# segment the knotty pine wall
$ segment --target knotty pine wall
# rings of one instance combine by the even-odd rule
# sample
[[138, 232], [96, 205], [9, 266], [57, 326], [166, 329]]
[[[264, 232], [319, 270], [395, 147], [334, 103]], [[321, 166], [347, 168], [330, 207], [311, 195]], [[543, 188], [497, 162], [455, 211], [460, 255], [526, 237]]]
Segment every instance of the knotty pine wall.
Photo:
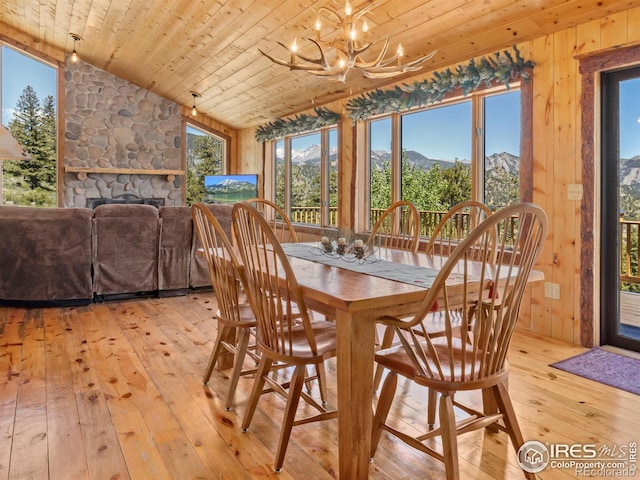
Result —
[[[560, 284], [560, 300], [545, 299], [543, 282], [532, 286], [529, 298], [523, 301], [521, 327], [525, 329], [577, 345], [598, 343], [598, 301], [597, 279], [594, 298], [586, 298], [587, 312], [581, 319], [581, 273], [591, 271], [594, 279], [598, 278], [597, 265], [581, 265], [581, 214], [582, 202], [567, 200], [567, 187], [571, 184], [582, 184], [581, 137], [581, 79], [576, 56], [632, 45], [640, 44], [640, 8], [634, 8], [624, 12], [584, 23], [571, 28], [518, 45], [523, 57], [534, 61], [533, 80], [533, 200], [547, 212], [549, 223], [549, 233], [543, 253], [537, 267], [544, 272], [546, 281]], [[364, 152], [363, 146], [357, 144], [357, 138], [361, 138], [362, 126], [352, 127], [349, 118], [343, 115], [342, 136], [341, 215], [343, 219], [355, 210], [354, 205], [357, 173], [353, 164], [354, 152]], [[261, 170], [264, 163], [263, 146], [254, 140], [254, 129], [238, 132], [239, 167], [248, 171]], [[327, 105], [333, 111], [342, 111], [345, 102]], [[597, 248], [597, 233], [595, 241], [585, 241], [585, 248]], [[591, 335], [581, 336], [581, 321]], [[404, 81], [408, 83], [426, 78], [425, 74]], [[596, 206], [598, 191], [586, 192], [595, 195]], [[590, 185], [597, 185], [596, 179], [591, 179]], [[593, 225], [593, 231], [597, 232], [597, 225]]]

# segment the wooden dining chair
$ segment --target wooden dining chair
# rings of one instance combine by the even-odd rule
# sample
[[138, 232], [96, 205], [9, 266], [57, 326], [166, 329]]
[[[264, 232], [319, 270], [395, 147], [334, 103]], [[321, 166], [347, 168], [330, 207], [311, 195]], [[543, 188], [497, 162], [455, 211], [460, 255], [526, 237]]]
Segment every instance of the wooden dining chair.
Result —
[[[507, 432], [516, 451], [522, 446], [523, 439], [507, 388], [509, 369], [507, 355], [512, 334], [517, 324], [521, 300], [532, 268], [541, 251], [547, 228], [546, 214], [534, 204], [517, 204], [503, 209], [489, 217], [464, 238], [449, 257], [430, 288], [418, 313], [413, 318], [380, 317], [379, 322], [394, 329], [402, 344], [375, 353], [375, 361], [389, 371], [383, 383], [373, 421], [371, 453], [373, 459], [383, 429], [411, 446], [444, 462], [447, 479], [460, 479], [458, 460], [457, 435], [490, 426]], [[397, 425], [385, 423], [396, 391], [398, 374], [439, 394], [439, 427], [417, 436], [401, 431]], [[459, 403], [455, 398], [457, 391], [481, 390], [486, 407], [479, 410]], [[433, 338], [429, 333], [435, 304], [443, 323], [443, 334]], [[517, 225], [513, 238], [507, 238], [505, 226], [515, 218]], [[484, 258], [479, 261], [473, 249], [486, 244]], [[430, 439], [440, 436], [442, 448], [438, 450]], [[524, 473], [527, 478], [534, 479], [534, 474]], [[491, 259], [492, 251], [496, 253], [496, 260]], [[465, 418], [456, 419], [456, 412]]]
[[420, 221], [419, 213], [414, 203], [407, 201], [399, 201], [394, 203], [386, 209], [372, 227], [371, 232], [367, 241], [367, 245], [371, 247], [375, 246], [408, 250], [413, 252], [417, 252], [419, 245], [420, 229], [419, 231]]
[[253, 198], [246, 201], [257, 208], [267, 221], [269, 225], [275, 233], [280, 243], [290, 242], [296, 244], [299, 240], [296, 231], [289, 217], [282, 208], [272, 201], [262, 198]]
[[[455, 205], [448, 210], [434, 229], [424, 251], [429, 255], [439, 255], [446, 256], [450, 255], [464, 237], [491, 214], [491, 210], [481, 202], [470, 200]], [[389, 348], [394, 342], [394, 331], [390, 327], [385, 329], [380, 345], [381, 349]], [[378, 389], [384, 369], [378, 364], [374, 376], [374, 390]], [[429, 401], [429, 423], [433, 424], [435, 416], [435, 401]], [[434, 320], [430, 334], [435, 334], [442, 327], [440, 322]], [[482, 249], [476, 248], [469, 251], [479, 256], [483, 254]]]
[[450, 255], [464, 237], [486, 218], [491, 215], [491, 209], [479, 201], [469, 200], [457, 204], [449, 209], [436, 226], [430, 236], [424, 251], [430, 255], [435, 254], [445, 256]]
[[246, 358], [250, 357], [256, 366], [259, 360], [255, 342], [251, 345], [252, 332], [256, 329], [256, 320], [249, 303], [240, 301], [243, 274], [231, 244], [220, 224], [210, 210], [203, 203], [194, 203], [191, 208], [193, 221], [197, 235], [203, 247], [203, 255], [206, 260], [211, 281], [217, 301], [216, 317], [218, 324], [218, 333], [203, 378], [205, 386], [209, 381], [214, 367], [225, 351], [234, 355], [233, 369], [225, 406], [229, 410], [232, 406], [236, 389], [240, 376], [254, 374], [256, 369], [243, 367]]
[[[257, 320], [257, 339], [261, 359], [242, 423], [242, 430], [246, 431], [250, 425], [260, 397], [264, 393], [275, 392], [286, 397], [286, 403], [274, 465], [276, 472], [281, 470], [293, 426], [337, 417], [337, 411], [328, 409], [301, 388], [307, 380], [307, 367], [314, 365], [321, 392], [326, 384], [324, 361], [336, 355], [336, 335], [335, 324], [324, 320], [312, 320], [307, 309], [299, 284], [279, 241], [266, 219], [256, 208], [246, 202], [234, 204], [232, 215], [232, 221], [246, 277], [247, 293]], [[274, 364], [286, 364], [293, 368], [290, 381], [283, 385], [269, 375]], [[296, 421], [296, 412], [300, 398], [319, 412]]]

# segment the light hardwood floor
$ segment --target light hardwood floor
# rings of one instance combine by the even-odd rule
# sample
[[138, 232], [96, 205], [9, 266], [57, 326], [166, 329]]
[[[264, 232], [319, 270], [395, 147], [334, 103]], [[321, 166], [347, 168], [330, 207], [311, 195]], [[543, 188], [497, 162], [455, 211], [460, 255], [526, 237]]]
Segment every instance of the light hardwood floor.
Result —
[[[242, 377], [238, 388], [236, 409], [228, 412], [223, 408], [228, 372], [215, 371], [208, 387], [200, 382], [217, 329], [212, 316], [216, 298], [208, 291], [181, 297], [120, 301], [73, 308], [31, 309], [0, 307], [0, 479], [248, 479], [252, 478], [311, 479], [336, 478], [336, 421], [300, 426], [294, 430], [282, 473], [276, 475], [271, 468], [284, 401], [271, 395], [263, 396], [249, 433], [242, 433], [238, 427], [252, 380]], [[548, 364], [586, 350], [520, 331], [512, 341], [510, 389], [525, 439], [554, 443], [592, 443], [611, 446], [640, 441], [640, 397], [556, 370]], [[463, 437], [460, 442], [461, 475], [465, 479], [523, 479], [508, 439], [504, 433], [492, 434], [479, 431]], [[432, 479], [444, 477], [441, 464], [384, 435], [369, 474], [371, 479]], [[408, 428], [423, 424], [426, 409], [424, 392], [401, 380], [399, 390], [403, 394], [392, 408], [393, 419]], [[574, 479], [572, 470], [545, 469], [538, 477], [542, 479]], [[330, 389], [335, 395], [335, 368], [329, 368]], [[480, 400], [469, 396], [469, 403]]]

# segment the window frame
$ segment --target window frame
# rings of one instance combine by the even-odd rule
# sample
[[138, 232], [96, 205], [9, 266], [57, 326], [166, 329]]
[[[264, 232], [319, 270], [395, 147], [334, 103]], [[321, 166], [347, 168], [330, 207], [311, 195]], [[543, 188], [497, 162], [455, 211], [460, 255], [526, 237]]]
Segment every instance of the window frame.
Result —
[[[330, 165], [331, 154], [330, 150], [331, 144], [330, 139], [331, 131], [335, 129], [337, 152], [336, 150], [338, 171], [340, 171], [341, 157], [340, 150], [340, 130], [338, 125], [331, 125], [315, 130], [307, 131], [273, 140], [270, 144], [270, 148], [272, 160], [270, 169], [272, 178], [271, 186], [272, 198], [277, 204], [277, 184], [278, 178], [277, 169], [278, 163], [277, 146], [282, 143], [284, 150], [283, 160], [284, 164], [284, 205], [280, 205], [293, 223], [308, 227], [333, 228], [337, 225], [330, 225], [330, 174], [331, 170]], [[320, 224], [296, 222], [292, 215], [291, 189], [292, 173], [292, 145], [293, 139], [318, 134], [319, 134], [321, 143], [320, 168], [320, 176], [321, 180], [320, 191]], [[338, 183], [340, 183], [340, 177], [338, 173]], [[338, 184], [338, 192], [341, 190]]]
[[[366, 120], [365, 136], [366, 154], [365, 163], [366, 177], [370, 182], [371, 148], [371, 122], [387, 118], [391, 118], [391, 194], [390, 203], [401, 200], [401, 164], [402, 134], [401, 127], [403, 115], [411, 114], [435, 108], [440, 108], [468, 101], [471, 103], [471, 156], [470, 163], [472, 175], [471, 184], [471, 200], [484, 201], [485, 133], [485, 114], [484, 99], [516, 90], [520, 90], [520, 176], [519, 181], [521, 201], [530, 201], [531, 197], [526, 190], [526, 181], [523, 186], [523, 175], [531, 177], [530, 168], [523, 168], [523, 157], [529, 156], [523, 147], [524, 131], [531, 122], [524, 120], [531, 107], [525, 108], [525, 97], [527, 89], [522, 87], [528, 82], [515, 82], [507, 87], [503, 85], [474, 91], [465, 96], [461, 95], [451, 96], [436, 104], [424, 107], [374, 116]], [[365, 204], [367, 208], [363, 211], [366, 225], [370, 225], [371, 193], [370, 185], [365, 190]]]
[[229, 174], [231, 162], [230, 152], [231, 148], [231, 137], [192, 118], [183, 115], [182, 122], [182, 150], [181, 154], [184, 173], [184, 180], [182, 188], [182, 193], [184, 200], [184, 205], [188, 205], [187, 192], [188, 167], [187, 140], [189, 127], [199, 130], [206, 134], [220, 139], [223, 143], [223, 149], [222, 170], [221, 174]]

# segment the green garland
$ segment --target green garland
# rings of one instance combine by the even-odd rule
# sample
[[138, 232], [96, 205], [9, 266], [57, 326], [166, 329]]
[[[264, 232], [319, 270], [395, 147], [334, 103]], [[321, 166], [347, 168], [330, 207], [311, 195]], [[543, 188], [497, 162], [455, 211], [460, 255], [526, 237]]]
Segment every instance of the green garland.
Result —
[[286, 136], [303, 132], [317, 130], [322, 127], [335, 124], [341, 119], [341, 115], [325, 108], [313, 108], [317, 116], [307, 115], [308, 114], [297, 115], [292, 119], [279, 119], [257, 128], [255, 135], [256, 140], [260, 142], [268, 141]]
[[[466, 66], [458, 65], [453, 72], [450, 68], [442, 72], [434, 72], [432, 79], [416, 82], [411, 85], [406, 84], [385, 90], [378, 89], [350, 100], [346, 107], [352, 121], [364, 120], [375, 115], [400, 111], [432, 104], [443, 100], [447, 93], [459, 88], [465, 96], [484, 83], [489, 88], [495, 83], [502, 83], [509, 87], [509, 82], [518, 78], [530, 79], [529, 71], [534, 65], [532, 61], [526, 61], [522, 58], [518, 49], [513, 46], [514, 56], [508, 51], [494, 53], [494, 57], [483, 57], [477, 64], [474, 58]], [[335, 124], [341, 119], [341, 115], [325, 108], [314, 108], [316, 115], [301, 114], [289, 119], [279, 119], [256, 128], [255, 139], [260, 142], [268, 141], [303, 132], [317, 130], [322, 127]]]
[[528, 80], [530, 76], [529, 70], [534, 65], [532, 61], [526, 61], [521, 57], [518, 49], [514, 46], [515, 57], [508, 51], [494, 53], [494, 57], [482, 58], [477, 65], [473, 58], [466, 66], [459, 65], [453, 72], [450, 68], [442, 72], [434, 72], [433, 79], [416, 82], [411, 85], [405, 84], [386, 90], [378, 89], [350, 100], [346, 107], [350, 117], [354, 121], [363, 120], [375, 115], [399, 111], [432, 104], [444, 99], [446, 94], [456, 89], [461, 89], [464, 96], [476, 89], [483, 83], [488, 87], [492, 86], [494, 82], [503, 83], [509, 88], [509, 82], [520, 77]]

